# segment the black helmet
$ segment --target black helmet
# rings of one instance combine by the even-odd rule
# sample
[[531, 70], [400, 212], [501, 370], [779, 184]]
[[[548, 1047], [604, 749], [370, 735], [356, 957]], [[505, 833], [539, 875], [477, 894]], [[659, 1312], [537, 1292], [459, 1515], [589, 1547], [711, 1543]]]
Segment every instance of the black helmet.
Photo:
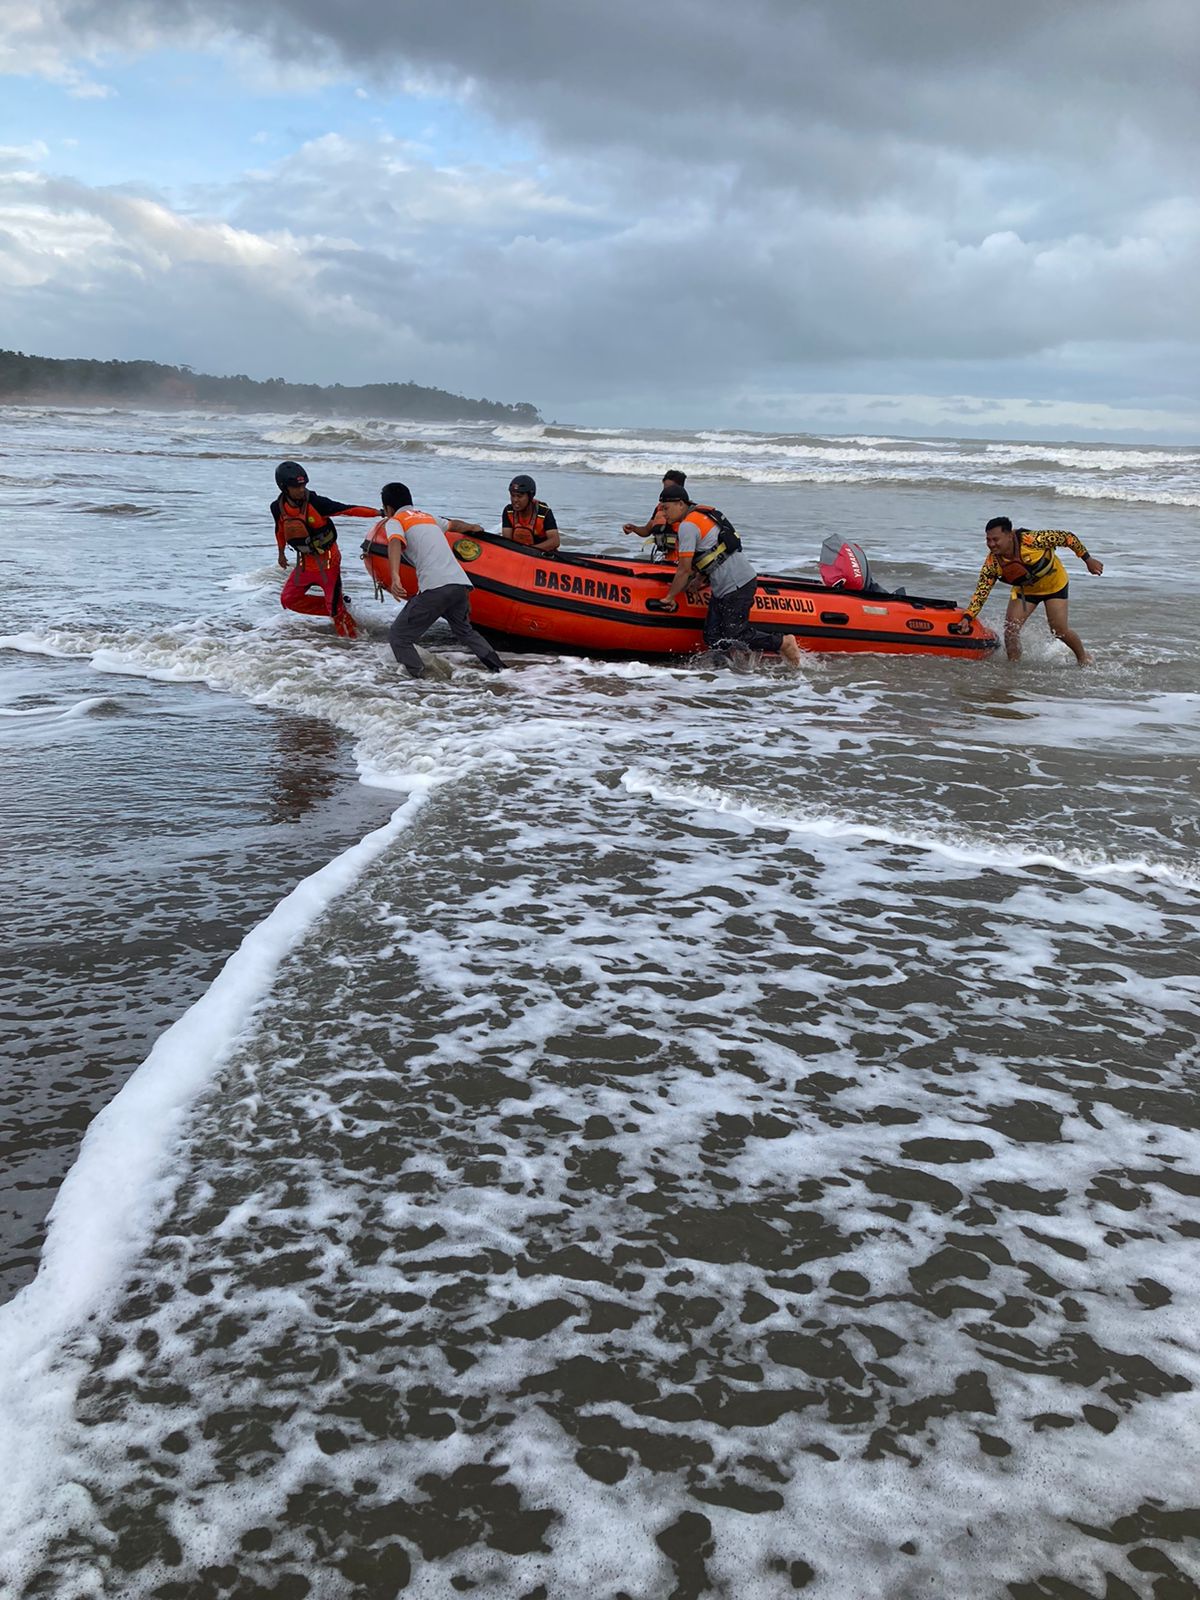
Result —
[[533, 497], [536, 493], [536, 483], [532, 476], [525, 474], [518, 474], [511, 481], [509, 487], [510, 492], [523, 492]]
[[305, 469], [298, 463], [294, 461], [284, 461], [279, 464], [275, 470], [275, 481], [279, 489], [283, 491], [292, 486], [297, 485], [306, 486], [308, 482], [308, 475]]

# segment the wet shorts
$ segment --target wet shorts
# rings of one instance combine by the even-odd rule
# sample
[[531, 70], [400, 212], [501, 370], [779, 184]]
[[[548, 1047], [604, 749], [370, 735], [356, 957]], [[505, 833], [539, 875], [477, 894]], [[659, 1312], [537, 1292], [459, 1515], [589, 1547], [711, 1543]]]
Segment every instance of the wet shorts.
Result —
[[1022, 600], [1026, 606], [1037, 607], [1043, 600], [1054, 599], [1067, 600], [1069, 588], [1069, 582], [1059, 590], [1049, 594], [1034, 596], [1028, 596], [1022, 593], [1019, 589], [1014, 587], [1011, 592], [1011, 598]]

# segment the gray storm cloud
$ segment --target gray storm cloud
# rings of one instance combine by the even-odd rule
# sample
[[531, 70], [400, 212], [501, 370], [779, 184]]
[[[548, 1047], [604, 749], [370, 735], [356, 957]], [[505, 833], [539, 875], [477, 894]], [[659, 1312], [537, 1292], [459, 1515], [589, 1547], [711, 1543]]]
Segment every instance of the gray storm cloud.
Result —
[[[440, 169], [383, 136], [374, 142], [321, 136], [215, 198], [227, 232], [172, 215], [171, 199], [142, 212], [79, 185], [70, 200], [104, 235], [89, 275], [94, 295], [125, 300], [120, 274], [136, 261], [143, 320], [162, 325], [183, 276], [201, 304], [243, 301], [243, 363], [348, 382], [379, 375], [379, 360], [410, 366], [396, 374], [501, 393], [519, 370], [521, 395], [556, 409], [618, 393], [636, 404], [650, 349], [667, 334], [681, 353], [674, 381], [711, 392], [715, 421], [735, 390], [860, 382], [914, 381], [1012, 394], [1193, 407], [1200, 213], [1191, 166], [1198, 119], [1193, 84], [1200, 14], [1189, 2], [1017, 1], [1002, 9], [931, 0], [919, 5], [662, 0], [659, 5], [463, 4], [442, 8], [353, 0], [335, 9], [311, 0], [62, 0], [40, 13], [65, 64], [181, 38], [216, 49], [231, 36], [249, 39], [292, 72], [341, 70], [377, 87], [416, 83], [460, 98], [499, 125], [522, 128], [539, 157], [525, 166]], [[46, 241], [65, 215], [62, 187], [43, 175], [7, 202], [41, 209], [45, 228], [25, 226], [2, 299], [52, 320], [69, 267]], [[274, 323], [300, 318], [326, 371], [301, 373]], [[295, 293], [279, 290], [279, 251], [288, 257]]]
[[545, 125], [563, 143], [637, 144], [651, 127], [659, 144], [693, 152], [696, 128], [706, 129], [705, 149], [723, 149], [737, 162], [746, 121], [765, 147], [813, 124], [847, 128], [866, 137], [893, 136], [979, 152], [1074, 147], [1095, 157], [1094, 132], [1135, 126], [1183, 151], [1200, 121], [1194, 87], [1200, 20], [1191, 0], [1055, 0], [1011, 0], [1003, 7], [934, 0], [899, 7], [888, 0], [748, 0], [734, 8], [715, 0], [618, 0], [567, 7], [554, 0], [523, 0], [508, 6], [473, 0], [442, 7], [392, 0], [345, 0], [335, 8], [319, 0], [60, 0], [56, 13], [66, 33], [93, 44], [159, 35], [233, 32], [260, 39], [280, 58], [304, 65], [315, 50], [335, 53], [347, 66], [385, 78], [400, 69], [421, 69], [496, 102], [509, 117]]

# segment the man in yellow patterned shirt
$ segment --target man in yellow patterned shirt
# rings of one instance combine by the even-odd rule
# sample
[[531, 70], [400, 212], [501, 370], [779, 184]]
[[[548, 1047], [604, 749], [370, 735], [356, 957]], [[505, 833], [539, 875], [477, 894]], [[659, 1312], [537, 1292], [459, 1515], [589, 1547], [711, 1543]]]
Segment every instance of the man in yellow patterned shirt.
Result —
[[1075, 535], [1067, 531], [1014, 529], [1008, 517], [995, 517], [986, 524], [985, 537], [989, 553], [982, 567], [974, 593], [966, 608], [967, 617], [977, 617], [997, 580], [1012, 584], [1004, 625], [1005, 648], [1009, 660], [1020, 659], [1020, 630], [1039, 605], [1043, 605], [1050, 632], [1069, 647], [1082, 667], [1092, 661], [1078, 636], [1068, 623], [1068, 575], [1055, 549], [1065, 546], [1081, 559], [1091, 574], [1102, 574], [1103, 563], [1091, 555]]

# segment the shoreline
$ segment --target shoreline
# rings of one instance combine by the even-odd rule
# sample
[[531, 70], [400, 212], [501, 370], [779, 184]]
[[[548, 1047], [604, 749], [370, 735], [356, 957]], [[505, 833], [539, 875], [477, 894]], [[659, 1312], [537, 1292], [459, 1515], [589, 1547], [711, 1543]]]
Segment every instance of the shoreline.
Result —
[[[163, 684], [92, 673], [94, 703], [72, 722], [72, 762], [44, 776], [32, 802], [51, 819], [73, 816], [70, 872], [37, 871], [23, 858], [20, 837], [0, 861], [10, 912], [11, 977], [0, 988], [22, 1058], [5, 1085], [6, 1122], [15, 1130], [5, 1142], [0, 1188], [0, 1305], [36, 1276], [48, 1212], [91, 1121], [136, 1070], [160, 1036], [204, 994], [244, 936], [311, 870], [314, 849], [329, 860], [391, 814], [395, 797], [363, 783], [354, 768], [346, 733], [197, 684]], [[129, 815], [88, 835], [84, 814], [100, 780], [91, 761], [117, 765], [124, 735], [139, 760], [147, 701], [175, 705], [190, 698], [201, 717], [205, 700], [220, 702], [209, 721], [262, 757], [261, 768], [223, 817], [207, 816], [197, 835], [148, 840]], [[47, 681], [45, 694], [73, 696], [90, 673], [85, 663], [7, 655], [0, 659], [0, 686], [8, 668]], [[35, 732], [16, 719], [2, 728], [7, 755], [20, 774], [22, 749], [36, 757]], [[170, 785], [184, 791], [200, 778], [204, 752], [191, 751], [192, 771], [171, 747]], [[18, 834], [39, 828], [33, 814], [9, 819]], [[256, 737], [265, 720], [274, 729], [271, 743]]]

